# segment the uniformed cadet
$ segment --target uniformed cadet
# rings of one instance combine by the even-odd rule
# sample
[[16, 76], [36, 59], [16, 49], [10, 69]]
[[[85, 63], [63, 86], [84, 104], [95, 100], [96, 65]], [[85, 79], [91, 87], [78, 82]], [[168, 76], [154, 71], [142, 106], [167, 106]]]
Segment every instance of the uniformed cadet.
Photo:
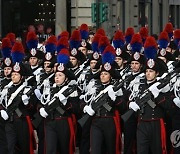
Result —
[[29, 154], [33, 154], [36, 144], [34, 139], [33, 128], [31, 123], [30, 110], [31, 106], [29, 102], [30, 96], [29, 98], [28, 91], [30, 90], [27, 86], [27, 81], [26, 83], [23, 76], [27, 76], [31, 75], [30, 69], [28, 72], [28, 68], [23, 65], [22, 62], [24, 56], [24, 52], [22, 44], [20, 42], [16, 42], [13, 47], [12, 50], [12, 59], [14, 64], [13, 67], [11, 75], [12, 85], [2, 92], [1, 99], [4, 110], [1, 110], [1, 116], [6, 122], [5, 128], [8, 145], [8, 154], [13, 154], [15, 149], [15, 147], [16, 143], [19, 149], [19, 153], [23, 154], [25, 153]]
[[78, 78], [80, 74], [83, 70], [83, 68], [86, 66], [82, 64], [86, 61], [86, 56], [80, 51], [77, 49], [80, 47], [81, 43], [82, 39], [81, 41], [80, 31], [78, 30], [74, 30], [72, 33], [70, 40], [69, 39], [70, 48], [71, 52], [70, 50], [70, 62], [72, 63], [71, 70], [73, 71], [77, 78]]
[[[118, 104], [118, 100], [116, 100], [115, 92], [113, 90], [112, 86], [113, 84], [111, 79], [114, 78], [118, 78], [121, 76], [115, 76], [119, 73], [115, 73], [115, 69], [114, 69], [112, 64], [113, 64], [115, 57], [115, 51], [113, 47], [111, 46], [107, 46], [103, 53], [102, 58], [102, 62], [103, 64], [100, 75], [100, 81], [90, 85], [92, 86], [89, 90], [91, 89], [92, 94], [92, 99], [89, 105], [85, 105], [83, 111], [91, 116], [93, 116], [91, 127], [90, 138], [90, 153], [94, 154], [107, 153], [111, 154], [120, 153], [121, 143], [121, 139], [120, 141], [121, 136], [119, 120], [119, 115], [117, 111], [116, 113], [116, 105]], [[107, 103], [110, 108], [110, 110], [109, 110], [103, 106], [102, 106], [96, 111], [93, 110], [93, 105], [96, 105], [95, 98], [102, 90], [107, 89], [108, 87], [108, 97], [106, 100]]]
[[59, 106], [63, 112], [61, 112], [55, 108], [54, 109], [51, 113], [47, 113], [46, 111], [46, 107], [41, 107], [39, 111], [41, 116], [45, 118], [45, 150], [46, 148], [45, 153], [50, 154], [56, 154], [58, 150], [58, 152], [63, 154], [67, 154], [68, 153], [72, 154], [74, 153], [75, 145], [75, 133], [73, 121], [71, 115], [74, 111], [73, 109], [73, 105], [74, 103], [78, 103], [78, 98], [77, 91], [75, 90], [69, 94], [67, 96], [66, 92], [67, 88], [69, 90], [73, 89], [68, 84], [70, 81], [75, 79], [75, 77], [72, 72], [67, 69], [65, 65], [66, 65], [69, 59], [69, 54], [67, 49], [63, 49], [58, 53], [57, 58], [57, 60], [58, 64], [56, 69], [55, 78], [55, 82], [53, 86], [50, 90], [52, 90], [51, 91], [48, 96], [44, 103], [47, 107], [49, 102], [52, 98], [56, 98], [55, 102], [59, 104]]
[[169, 101], [168, 102], [168, 97], [163, 93], [160, 91], [162, 90], [157, 88], [158, 84], [154, 84], [157, 82], [157, 77], [162, 75], [163, 73], [167, 71], [167, 67], [164, 62], [160, 59], [157, 58], [157, 45], [155, 39], [152, 37], [148, 37], [146, 40], [144, 53], [147, 59], [145, 75], [145, 81], [141, 82], [140, 80], [138, 90], [137, 97], [140, 97], [148, 87], [152, 94], [151, 100], [156, 104], [155, 108], [153, 108], [149, 105], [140, 105], [140, 102], [136, 102], [136, 97], [129, 102], [129, 107], [135, 111], [138, 111], [138, 115], [137, 136], [137, 153], [140, 154], [149, 153], [153, 153], [158, 154], [167, 153], [166, 140], [166, 135], [164, 121], [165, 110], [171, 108], [173, 102]]
[[[131, 87], [137, 82], [139, 82], [140, 78], [141, 78], [145, 75], [144, 74], [142, 71], [144, 67], [144, 61], [145, 61], [144, 57], [141, 53], [142, 47], [142, 40], [140, 34], [134, 34], [131, 40], [130, 44], [131, 48], [131, 52], [132, 54], [130, 60], [130, 72], [126, 73], [125, 75], [125, 79], [130, 75], [132, 75], [133, 76], [131, 80], [133, 81], [127, 81], [127, 83], [125, 83], [126, 90], [124, 96], [127, 101], [127, 105], [128, 103], [128, 98], [132, 99], [130, 98], [134, 95], [132, 95], [132, 91]], [[135, 153], [136, 151], [136, 132], [137, 122], [137, 118], [135, 114], [132, 114], [134, 115], [130, 117], [126, 123], [124, 123], [124, 153], [127, 154]]]
[[[3, 91], [5, 87], [9, 86], [9, 88], [12, 84], [11, 80], [12, 64], [11, 54], [11, 50], [12, 46], [9, 38], [3, 38], [2, 43], [2, 51], [3, 61], [1, 66], [3, 70], [3, 79], [1, 81], [1, 92]], [[0, 153], [4, 153], [6, 154], [8, 153], [8, 149], [6, 137], [5, 128], [5, 121], [1, 116], [0, 121]], [[3, 109], [3, 108], [4, 107], [0, 108]]]

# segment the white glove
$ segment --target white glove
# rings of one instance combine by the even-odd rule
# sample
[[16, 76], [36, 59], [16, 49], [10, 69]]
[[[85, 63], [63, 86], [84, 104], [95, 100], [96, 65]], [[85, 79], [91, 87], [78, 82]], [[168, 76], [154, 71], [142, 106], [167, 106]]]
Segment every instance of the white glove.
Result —
[[67, 99], [64, 95], [60, 93], [60, 94], [57, 95], [57, 96], [62, 104], [65, 105], [66, 105], [67, 101]]
[[136, 104], [138, 103], [135, 102], [130, 102], [129, 107], [131, 109], [135, 111], [135, 112], [141, 108]]
[[113, 87], [111, 84], [109, 87], [108, 85], [107, 89], [106, 87], [104, 92], [108, 92], [108, 95], [112, 101], [115, 101], [116, 97], [116, 93], [114, 92]]
[[123, 96], [123, 92], [121, 87], [119, 90], [115, 92], [116, 94], [116, 96]]
[[169, 84], [168, 84], [163, 88], [161, 90], [162, 93], [166, 93], [167, 92], [171, 90], [169, 89], [171, 89]]
[[46, 112], [44, 107], [42, 107], [42, 109], [41, 107], [39, 111], [41, 116], [45, 118], [48, 116], [48, 113]]
[[39, 89], [35, 89], [34, 92], [37, 98], [40, 100], [42, 95]]
[[160, 92], [160, 91], [157, 87], [160, 83], [161, 82], [156, 82], [156, 83], [149, 87], [149, 89], [153, 95], [155, 99], [156, 98], [157, 98]]
[[96, 113], [95, 112], [91, 107], [92, 106], [86, 105], [83, 110], [84, 113], [88, 113], [91, 117], [92, 116]]
[[30, 98], [25, 94], [23, 95], [22, 96], [22, 100], [24, 104], [24, 105], [28, 105], [29, 101]]
[[1, 111], [1, 117], [5, 120], [7, 120], [9, 117], [6, 111], [5, 110], [1, 110], [0, 113]]
[[176, 106], [180, 108], [180, 98], [178, 97], [177, 97], [173, 99], [173, 101], [176, 105]]

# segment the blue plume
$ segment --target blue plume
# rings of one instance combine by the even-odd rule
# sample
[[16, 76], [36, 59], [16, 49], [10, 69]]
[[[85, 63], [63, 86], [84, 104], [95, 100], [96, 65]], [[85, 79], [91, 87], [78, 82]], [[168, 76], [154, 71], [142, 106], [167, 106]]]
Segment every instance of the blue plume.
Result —
[[147, 60], [148, 59], [155, 59], [157, 56], [157, 49], [153, 47], [148, 47], [144, 49], [144, 54]]
[[125, 36], [126, 44], [129, 44], [131, 42], [132, 36], [133, 35], [127, 35], [129, 36]]
[[70, 40], [70, 48], [73, 49], [73, 48], [78, 49], [80, 47], [81, 43], [82, 42], [78, 41]]
[[11, 54], [13, 63], [17, 63], [15, 62], [21, 63], [24, 57], [24, 54], [20, 52], [14, 52], [12, 53]]
[[36, 49], [38, 44], [38, 41], [36, 40], [30, 40], [27, 42], [27, 46], [30, 51], [33, 47], [34, 48]]
[[80, 30], [81, 37], [82, 39], [87, 40], [89, 36], [89, 32], [84, 30]]
[[11, 48], [5, 47], [7, 48], [4, 48], [1, 50], [3, 58], [9, 58], [11, 55]]
[[124, 45], [124, 41], [120, 40], [113, 40], [113, 46], [117, 49], [118, 48], [122, 48]]
[[51, 52], [53, 55], [57, 49], [56, 45], [52, 43], [50, 43], [45, 46], [46, 50], [46, 52]]
[[67, 64], [69, 61], [69, 56], [68, 56], [65, 54], [58, 54], [57, 58], [57, 62], [60, 63]]
[[58, 45], [57, 48], [58, 53], [59, 52], [63, 49], [67, 47], [63, 45]]
[[133, 43], [131, 45], [132, 48], [131, 52], [135, 53], [136, 52], [140, 52], [142, 48], [142, 44], [138, 42]]
[[167, 47], [169, 42], [167, 41], [169, 40], [163, 39], [159, 40], [158, 39], [158, 43], [161, 49], [164, 48], [166, 48]]
[[98, 42], [92, 42], [92, 46], [91, 44], [92, 48], [92, 50], [95, 52], [99, 52], [98, 46]]
[[110, 52], [107, 52], [103, 54], [102, 59], [102, 63], [105, 64], [107, 62], [111, 64], [113, 63], [115, 59], [115, 55]]
[[100, 46], [99, 49], [99, 53], [102, 54], [106, 47], [107, 46]]

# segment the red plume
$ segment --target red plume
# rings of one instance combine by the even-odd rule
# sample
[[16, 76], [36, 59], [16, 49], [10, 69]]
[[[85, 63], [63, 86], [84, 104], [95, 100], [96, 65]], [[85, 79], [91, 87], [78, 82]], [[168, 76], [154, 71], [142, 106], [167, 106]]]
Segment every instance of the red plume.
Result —
[[134, 34], [131, 40], [130, 44], [133, 44], [137, 42], [142, 44], [142, 39], [140, 35], [141, 34]]
[[144, 47], [144, 48], [153, 47], [155, 47], [157, 50], [157, 43], [155, 39], [153, 38], [155, 37], [150, 36], [148, 37], [147, 38], [145, 42]]
[[67, 48], [69, 48], [68, 38], [66, 37], [61, 37], [58, 42], [57, 45], [57, 46], [62, 45]]
[[97, 30], [96, 34], [99, 34], [103, 36], [106, 36], [104, 29], [101, 28]]
[[79, 30], [75, 30], [72, 32], [71, 39], [72, 40], [77, 41], [81, 41], [81, 37], [80, 32]]
[[180, 29], [176, 29], [174, 32], [174, 39], [180, 39]]
[[173, 27], [172, 23], [168, 22], [170, 23], [167, 23], [164, 29], [164, 31], [166, 31], [168, 33], [172, 33], [173, 31]]
[[36, 33], [32, 31], [30, 31], [30, 33], [29, 31], [27, 35], [26, 42], [27, 42], [31, 40], [38, 40]]
[[12, 45], [10, 39], [7, 37], [6, 37], [2, 39], [2, 48], [12, 48]]
[[101, 35], [99, 34], [95, 34], [95, 35], [92, 42], [99, 42], [100, 38], [101, 38]]
[[167, 32], [166, 31], [162, 31], [164, 32], [161, 32], [158, 39], [160, 39], [158, 40], [164, 39], [169, 41], [169, 37]]
[[134, 28], [130, 27], [128, 28], [127, 29], [125, 35], [125, 36], [134, 35]]
[[81, 24], [80, 29], [80, 30], [85, 31], [89, 31], [88, 25], [86, 24]]
[[50, 43], [57, 45], [57, 40], [56, 36], [53, 35], [49, 37], [46, 43], [47, 44], [52, 44]]
[[148, 29], [145, 27], [141, 27], [140, 32], [139, 32], [142, 38], [145, 39], [148, 37]]
[[101, 36], [99, 40], [98, 46], [101, 47], [99, 46], [106, 45], [104, 46], [110, 45], [109, 39], [105, 36]]
[[9, 33], [5, 36], [9, 38], [11, 42], [15, 42], [15, 39], [16, 37], [14, 33]]
[[121, 40], [125, 41], [125, 39], [122, 31], [119, 30], [117, 31], [116, 32], [113, 39], [116, 40]]
[[23, 46], [21, 42], [17, 42], [13, 45], [12, 49], [12, 53], [15, 52], [25, 53], [24, 52], [24, 50]]

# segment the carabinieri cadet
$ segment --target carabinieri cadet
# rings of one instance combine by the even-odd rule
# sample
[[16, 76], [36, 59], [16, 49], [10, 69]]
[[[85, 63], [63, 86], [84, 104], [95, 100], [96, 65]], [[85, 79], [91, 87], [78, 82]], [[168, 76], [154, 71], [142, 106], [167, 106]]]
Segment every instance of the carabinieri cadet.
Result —
[[[121, 143], [121, 135], [119, 119], [119, 114], [116, 109], [117, 109], [116, 106], [120, 105], [118, 99], [116, 99], [116, 94], [113, 89], [112, 77], [113, 78], [117, 78], [119, 79], [120, 77], [113, 67], [115, 58], [115, 52], [114, 48], [110, 45], [105, 48], [105, 49], [102, 56], [102, 64], [103, 64], [100, 72], [99, 81], [90, 84], [88, 93], [93, 96], [91, 96], [91, 100], [83, 109], [84, 113], [86, 113], [93, 117], [91, 125], [90, 138], [90, 153], [95, 154], [106, 153], [106, 152], [110, 154], [116, 154], [120, 153]], [[94, 105], [97, 105], [95, 101], [95, 99], [98, 94], [104, 90], [108, 93], [106, 101], [105, 99], [106, 105], [102, 106], [101, 106], [95, 111], [93, 108]], [[108, 106], [110, 108], [105, 108]]]
[[[46, 99], [43, 103], [44, 104], [39, 110], [40, 115], [45, 118], [45, 153], [48, 154], [55, 154], [58, 152], [64, 154], [73, 154], [75, 149], [75, 130], [72, 117], [71, 114], [75, 112], [73, 108], [73, 104], [78, 103], [78, 94], [76, 90], [76, 85], [69, 81], [76, 79], [74, 74], [69, 70], [67, 69], [66, 65], [69, 61], [69, 51], [66, 49], [62, 49], [62, 50], [58, 52], [57, 59], [58, 65], [56, 65], [55, 77], [55, 81], [54, 86], [50, 88], [50, 92]], [[51, 112], [48, 112], [47, 109], [50, 105], [54, 105], [53, 103], [59, 104], [56, 107], [51, 109]], [[75, 85], [75, 90], [74, 88], [72, 92], [72, 89]], [[70, 94], [69, 92], [70, 89]], [[58, 109], [61, 108], [60, 110]]]
[[13, 84], [5, 90], [1, 96], [2, 105], [4, 109], [2, 110], [1, 111], [1, 116], [6, 122], [5, 128], [8, 145], [8, 154], [13, 154], [15, 149], [15, 147], [16, 143], [19, 148], [19, 153], [23, 154], [25, 153], [29, 154], [33, 154], [36, 145], [33, 132], [33, 128], [31, 122], [30, 111], [31, 105], [29, 102], [30, 96], [29, 98], [28, 91], [31, 89], [27, 87], [27, 82], [25, 82], [29, 79], [25, 79], [25, 76], [29, 76], [33, 74], [31, 72], [22, 62], [22, 61], [24, 57], [24, 50], [22, 44], [19, 42], [15, 42], [15, 43], [12, 49], [12, 55], [13, 65], [12, 69], [11, 78]]

